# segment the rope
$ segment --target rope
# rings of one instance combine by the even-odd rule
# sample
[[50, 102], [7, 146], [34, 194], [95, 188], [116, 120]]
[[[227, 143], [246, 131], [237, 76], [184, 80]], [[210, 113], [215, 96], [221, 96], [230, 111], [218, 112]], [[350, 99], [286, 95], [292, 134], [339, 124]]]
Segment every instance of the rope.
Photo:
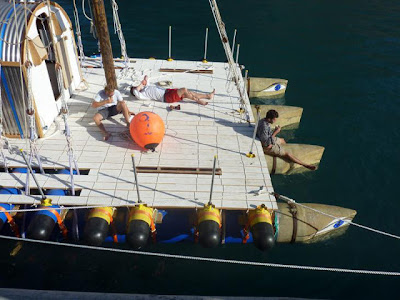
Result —
[[263, 267], [268, 267], [288, 269], [334, 272], [357, 274], [393, 276], [400, 276], [400, 272], [395, 272], [371, 270], [354, 269], [334, 268], [288, 264], [289, 265], [274, 263], [269, 263], [250, 261], [233, 260], [214, 258], [192, 256], [173, 254], [149, 252], [131, 250], [111, 248], [100, 247], [84, 245], [61, 243], [49, 241], [17, 238], [17, 237], [6, 236], [0, 235], [0, 238], [17, 241], [26, 241], [26, 242], [60, 246], [83, 249], [121, 253], [157, 257], [177, 259], [208, 262], [219, 263], [224, 263], [236, 265], [256, 266]]
[[86, 13], [85, 6], [85, 0], [82, 0], [82, 9], [83, 13], [87, 20], [88, 19], [92, 24], [93, 19], [89, 17]]
[[64, 90], [62, 73], [61, 69], [61, 65], [57, 65], [57, 77], [58, 87], [61, 93], [62, 109], [62, 116], [64, 121], [65, 127], [65, 135], [67, 143], [68, 148], [68, 152], [70, 172], [70, 176], [72, 196], [75, 196], [74, 179], [73, 170], [75, 165], [76, 172], [77, 170], [77, 175], [80, 175], [76, 160], [72, 143], [72, 138], [70, 129], [68, 123], [68, 108], [67, 104], [65, 100], [65, 94]]
[[[4, 149], [3, 130], [3, 124], [2, 126], [3, 120], [3, 111], [2, 104], [3, 106], [2, 93], [2, 89], [0, 86], [0, 152], [1, 158], [3, 161], [3, 165], [7, 173], [8, 173], [8, 169], [7, 160], [4, 154], [3, 148]], [[2, 66], [0, 63], [0, 83], [2, 79], [1, 78]]]
[[114, 31], [118, 36], [120, 42], [121, 50], [121, 54], [123, 58], [124, 62], [124, 66], [119, 75], [118, 74], [118, 79], [126, 78], [130, 75], [129, 72], [129, 58], [127, 53], [126, 44], [122, 30], [122, 29], [118, 13], [118, 6], [115, 0], [110, 0], [112, 8], [113, 14]]
[[90, 3], [89, 4], [89, 8], [91, 17], [90, 17], [86, 14], [85, 5], [85, 1], [87, 0], [82, 0], [82, 10], [85, 17], [87, 19], [90, 21], [90, 33], [92, 33], [94, 39], [97, 39], [97, 32], [95, 22], [94, 23], [93, 18], [94, 20], [92, 10]]
[[82, 65], [86, 62], [86, 58], [84, 53], [82, 39], [81, 29], [80, 26], [79, 15], [76, 4], [76, 0], [73, 0], [74, 12], [73, 10], [74, 18], [75, 22], [76, 32], [78, 43], [79, 54], [80, 60], [79, 58], [81, 69], [82, 67]]
[[[324, 212], [319, 210], [300, 203], [299, 203], [292, 199], [275, 193], [270, 193], [277, 196], [278, 198], [290, 203], [295, 203], [295, 204], [308, 209], [324, 215], [332, 218], [333, 219], [337, 219], [337, 217]], [[389, 233], [359, 224], [351, 221], [344, 221], [344, 222], [366, 230], [374, 232], [383, 235], [397, 239], [400, 239], [400, 236]]]

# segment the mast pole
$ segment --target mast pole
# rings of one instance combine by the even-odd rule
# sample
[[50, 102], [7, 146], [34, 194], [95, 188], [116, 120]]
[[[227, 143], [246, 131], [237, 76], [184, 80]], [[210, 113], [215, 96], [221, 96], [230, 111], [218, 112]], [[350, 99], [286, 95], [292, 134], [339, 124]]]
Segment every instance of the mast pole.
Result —
[[98, 39], [99, 39], [101, 52], [102, 61], [106, 78], [107, 86], [111, 86], [117, 89], [117, 82], [114, 65], [112, 49], [110, 39], [105, 10], [104, 4], [104, 0], [92, 0], [93, 10]]

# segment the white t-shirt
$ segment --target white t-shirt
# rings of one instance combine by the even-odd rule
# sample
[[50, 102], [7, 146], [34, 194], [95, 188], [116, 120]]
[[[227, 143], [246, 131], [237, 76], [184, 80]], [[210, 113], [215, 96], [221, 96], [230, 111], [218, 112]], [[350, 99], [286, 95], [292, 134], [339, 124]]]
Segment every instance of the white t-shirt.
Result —
[[142, 100], [154, 100], [163, 101], [164, 99], [164, 95], [166, 90], [162, 88], [155, 86], [146, 86], [139, 92], [138, 90], [134, 89], [133, 88], [133, 92], [136, 98]]
[[[114, 90], [114, 95], [112, 96], [113, 102], [109, 103], [106, 104], [97, 108], [99, 110], [116, 105], [117, 103], [117, 101], [123, 101], [122, 95], [121, 94], [118, 90]], [[109, 97], [105, 92], [104, 90], [99, 91], [94, 98], [94, 101], [99, 102], [103, 101], [109, 98]]]

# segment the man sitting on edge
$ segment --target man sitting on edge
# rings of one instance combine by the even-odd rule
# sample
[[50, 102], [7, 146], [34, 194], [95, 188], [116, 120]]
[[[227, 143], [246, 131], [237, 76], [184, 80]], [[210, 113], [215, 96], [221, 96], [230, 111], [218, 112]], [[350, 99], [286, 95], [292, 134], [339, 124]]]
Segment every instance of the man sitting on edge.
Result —
[[93, 119], [97, 126], [98, 126], [104, 137], [102, 138], [106, 141], [110, 138], [111, 134], [107, 132], [101, 120], [104, 120], [120, 113], [122, 113], [129, 127], [130, 115], [134, 115], [134, 113], [129, 111], [129, 110], [119, 91], [107, 85], [105, 88], [97, 93], [92, 103], [92, 107], [98, 109], [97, 113], [94, 115]]
[[174, 89], [166, 89], [155, 86], [147, 86], [148, 75], [146, 75], [139, 85], [135, 87], [131, 87], [130, 91], [133, 96], [140, 100], [145, 99], [156, 100], [168, 103], [180, 102], [183, 98], [187, 98], [196, 102], [202, 105], [206, 105], [209, 103], [200, 99], [212, 99], [215, 93], [215, 89], [209, 94], [198, 93], [191, 91], [186, 88]]
[[270, 124], [273, 124], [279, 116], [278, 112], [275, 110], [269, 110], [266, 114], [265, 118], [260, 120], [258, 126], [257, 131], [257, 135], [261, 142], [264, 150], [264, 153], [271, 156], [276, 156], [290, 161], [301, 165], [311, 170], [316, 170], [316, 166], [306, 164], [291, 154], [285, 151], [282, 145], [286, 144], [285, 139], [276, 137], [276, 136], [281, 130], [280, 126], [277, 126], [273, 132], [271, 131]]

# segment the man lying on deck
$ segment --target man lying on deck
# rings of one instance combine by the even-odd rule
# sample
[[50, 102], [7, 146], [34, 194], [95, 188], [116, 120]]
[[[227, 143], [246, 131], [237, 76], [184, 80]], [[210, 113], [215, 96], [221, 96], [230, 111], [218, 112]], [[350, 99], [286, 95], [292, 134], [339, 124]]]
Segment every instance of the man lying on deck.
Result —
[[276, 156], [290, 161], [301, 165], [311, 170], [316, 170], [316, 166], [306, 164], [291, 154], [285, 151], [282, 145], [286, 144], [286, 141], [282, 138], [275, 137], [281, 130], [280, 126], [277, 126], [273, 132], [271, 131], [270, 124], [273, 124], [279, 116], [278, 112], [275, 110], [269, 110], [266, 114], [265, 118], [260, 120], [258, 125], [257, 132], [257, 136], [260, 140], [264, 149], [264, 153], [271, 156]]
[[215, 89], [210, 93], [206, 94], [198, 93], [191, 91], [186, 88], [174, 89], [165, 89], [155, 86], [148, 86], [147, 84], [148, 76], [146, 75], [139, 85], [135, 87], [133, 85], [130, 90], [131, 94], [138, 99], [145, 99], [156, 100], [168, 103], [180, 102], [183, 98], [187, 98], [196, 102], [202, 105], [206, 105], [209, 103], [200, 99], [212, 99], [215, 93]]
[[107, 132], [101, 121], [118, 114], [122, 113], [129, 127], [130, 115], [134, 115], [134, 113], [130, 112], [119, 91], [113, 88], [106, 86], [104, 90], [99, 91], [94, 98], [94, 100], [92, 103], [92, 107], [98, 109], [97, 113], [94, 115], [93, 119], [97, 126], [98, 126], [104, 137], [103, 138], [105, 141], [109, 139], [111, 135], [109, 132]]

